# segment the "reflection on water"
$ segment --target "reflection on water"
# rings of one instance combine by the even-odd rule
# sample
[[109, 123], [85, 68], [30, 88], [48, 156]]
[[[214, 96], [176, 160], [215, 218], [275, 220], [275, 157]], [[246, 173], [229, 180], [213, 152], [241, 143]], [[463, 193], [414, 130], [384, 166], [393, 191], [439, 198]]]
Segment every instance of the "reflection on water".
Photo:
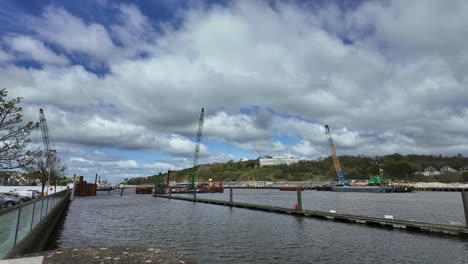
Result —
[[[244, 209], [158, 198], [147, 195], [134, 195], [127, 191], [122, 198], [117, 194], [75, 198], [71, 205], [63, 226], [57, 237], [57, 247], [62, 248], [95, 245], [153, 245], [171, 248], [195, 259], [200, 263], [316, 263], [335, 263], [339, 262], [358, 263], [463, 263], [468, 261], [468, 243], [456, 238], [438, 237], [391, 230], [372, 228], [356, 224], [347, 224]], [[464, 221], [459, 193], [417, 193], [401, 196], [390, 194], [359, 194], [320, 192], [304, 192], [303, 197], [303, 205], [305, 209], [324, 210], [334, 209], [348, 213], [358, 213], [365, 212], [369, 215], [391, 214], [390, 211], [407, 219], [447, 222], [449, 218], [460, 222]], [[269, 204], [271, 199], [274, 206], [293, 206], [296, 197], [294, 192], [235, 190], [235, 201]], [[203, 197], [229, 200], [229, 193], [198, 195]], [[434, 209], [426, 211], [432, 203]], [[444, 216], [438, 214], [453, 214]]]

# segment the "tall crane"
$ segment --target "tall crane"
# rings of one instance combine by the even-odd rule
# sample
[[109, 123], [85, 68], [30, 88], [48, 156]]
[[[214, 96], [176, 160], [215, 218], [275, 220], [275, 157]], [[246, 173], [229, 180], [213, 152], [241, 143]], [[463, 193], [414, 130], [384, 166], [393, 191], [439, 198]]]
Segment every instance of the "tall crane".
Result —
[[196, 196], [196, 192], [195, 179], [197, 171], [198, 162], [200, 149], [200, 146], [202, 134], [204, 119], [204, 109], [203, 107], [200, 114], [199, 123], [197, 136], [197, 140], [196, 142], [194, 158], [193, 163], [193, 169], [191, 181], [190, 186], [190, 188], [194, 190], [194, 196]]
[[339, 161], [335, 146], [333, 142], [333, 140], [330, 133], [329, 126], [327, 125], [325, 125], [325, 132], [328, 137], [328, 141], [331, 149], [333, 161], [337, 176], [338, 180], [338, 185], [344, 185], [345, 183], [345, 177], [341, 167], [341, 165]]
[[50, 183], [51, 167], [51, 155], [50, 142], [48, 132], [47, 124], [43, 109], [41, 108], [40, 107], [39, 114], [40, 120], [39, 125], [41, 128], [42, 135], [44, 147], [44, 155], [46, 159], [46, 166], [48, 169], [48, 181], [47, 194], [48, 196]]

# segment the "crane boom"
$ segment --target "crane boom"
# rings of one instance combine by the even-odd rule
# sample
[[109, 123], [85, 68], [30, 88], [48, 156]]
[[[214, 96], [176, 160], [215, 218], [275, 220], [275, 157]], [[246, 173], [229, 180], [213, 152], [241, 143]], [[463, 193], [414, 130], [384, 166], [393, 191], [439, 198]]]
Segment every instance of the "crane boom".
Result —
[[193, 163], [193, 170], [190, 187], [196, 191], [195, 181], [195, 177], [197, 172], [198, 160], [199, 158], [200, 146], [202, 134], [204, 119], [204, 108], [202, 108], [200, 115], [198, 129], [197, 138]]
[[[46, 165], [48, 169], [48, 185], [50, 185], [51, 164], [51, 155], [50, 142], [48, 132], [47, 124], [43, 109], [41, 107], [39, 111], [40, 122], [39, 124], [41, 128], [42, 135], [44, 147], [44, 155], [46, 159]], [[47, 188], [47, 195], [49, 191], [49, 188]]]
[[337, 176], [338, 180], [338, 185], [344, 185], [345, 183], [345, 179], [344, 174], [342, 170], [341, 165], [339, 161], [335, 146], [333, 142], [329, 128], [329, 126], [327, 125], [325, 125], [325, 132], [328, 137], [328, 139], [330, 147], [332, 153], [332, 157]]

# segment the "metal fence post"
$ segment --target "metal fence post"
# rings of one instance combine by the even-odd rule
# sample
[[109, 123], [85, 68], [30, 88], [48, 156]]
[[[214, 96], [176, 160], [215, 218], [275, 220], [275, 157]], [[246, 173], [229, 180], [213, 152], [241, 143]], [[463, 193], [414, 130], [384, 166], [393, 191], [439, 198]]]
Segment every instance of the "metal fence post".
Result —
[[31, 221], [31, 226], [30, 230], [31, 232], [33, 227], [34, 221], [35, 209], [35, 205], [37, 203], [34, 201], [33, 205], [33, 209]]
[[297, 192], [297, 198], [298, 210], [302, 211], [302, 200], [301, 193], [302, 191], [298, 189]]
[[42, 199], [41, 207], [40, 220], [41, 221], [42, 220], [42, 216], [43, 210], [44, 199]]
[[17, 238], [18, 234], [19, 224], [21, 215], [21, 211], [22, 207], [21, 205], [18, 210], [18, 215], [16, 229], [14, 242], [14, 246], [16, 246]]
[[464, 210], [465, 216], [466, 225], [468, 228], [468, 192], [466, 191], [462, 191], [461, 193], [462, 197]]
[[46, 209], [46, 216], [48, 214], [49, 200], [50, 196], [48, 194], [47, 196], [46, 200], [47, 198]]

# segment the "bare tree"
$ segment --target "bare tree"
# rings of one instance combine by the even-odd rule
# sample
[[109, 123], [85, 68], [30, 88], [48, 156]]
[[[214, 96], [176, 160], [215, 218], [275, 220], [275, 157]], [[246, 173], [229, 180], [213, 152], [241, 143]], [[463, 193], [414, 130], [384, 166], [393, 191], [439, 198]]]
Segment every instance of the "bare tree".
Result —
[[52, 183], [57, 182], [65, 176], [67, 169], [67, 167], [55, 153], [51, 154], [50, 161], [50, 167], [48, 166], [46, 158], [41, 151], [34, 151], [28, 152], [25, 162], [22, 167], [28, 173], [28, 177], [35, 180], [40, 180], [42, 187], [42, 193], [44, 192], [45, 184], [47, 183], [49, 175], [49, 168], [50, 170], [50, 181], [49, 186]]
[[1, 89], [0, 92], [0, 169], [12, 169], [19, 168], [24, 161], [25, 161], [27, 144], [30, 142], [29, 136], [31, 132], [38, 124], [31, 122], [24, 124], [22, 120], [22, 108], [18, 106], [23, 98], [19, 97], [9, 100], [6, 99], [7, 95], [6, 89]]

